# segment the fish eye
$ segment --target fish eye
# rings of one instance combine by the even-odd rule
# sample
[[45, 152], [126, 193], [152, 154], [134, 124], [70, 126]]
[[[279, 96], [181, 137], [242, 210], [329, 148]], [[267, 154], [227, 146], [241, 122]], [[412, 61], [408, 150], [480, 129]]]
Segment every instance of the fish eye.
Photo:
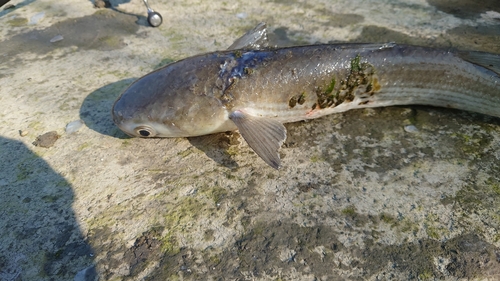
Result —
[[154, 137], [156, 133], [154, 129], [150, 127], [146, 126], [140, 126], [136, 128], [135, 131], [137, 134], [143, 137]]
[[150, 134], [150, 132], [146, 130], [139, 130], [140, 135], [146, 137], [148, 137]]

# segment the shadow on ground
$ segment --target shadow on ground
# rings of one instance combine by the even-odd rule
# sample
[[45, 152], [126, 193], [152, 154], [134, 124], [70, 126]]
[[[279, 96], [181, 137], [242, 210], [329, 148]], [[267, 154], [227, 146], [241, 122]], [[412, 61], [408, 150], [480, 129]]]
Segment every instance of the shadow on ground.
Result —
[[9, 159], [8, 163], [4, 160], [0, 165], [0, 280], [95, 280], [97, 275], [93, 262], [93, 249], [85, 240], [81, 232], [72, 209], [74, 195], [71, 185], [42, 159], [29, 150], [23, 143], [15, 140], [0, 137], [0, 155], [2, 159]]
[[89, 128], [101, 134], [115, 137], [123, 139], [124, 138], [129, 138], [126, 134], [121, 131], [113, 122], [111, 114], [112, 107], [114, 103], [119, 96], [125, 89], [129, 85], [137, 79], [133, 78], [128, 78], [109, 84], [98, 89], [89, 94], [85, 99], [80, 109], [80, 117]]
[[236, 161], [232, 157], [231, 153], [232, 147], [239, 144], [238, 138], [239, 134], [235, 132], [227, 132], [197, 137], [192, 137], [188, 138], [190, 144], [205, 153], [205, 155], [217, 163], [227, 168], [234, 169], [239, 167]]
[[[80, 119], [83, 120], [87, 127], [101, 134], [123, 139], [131, 138], [121, 131], [113, 122], [111, 112], [113, 104], [119, 96], [136, 78], [128, 78], [109, 84], [98, 89], [89, 94], [85, 99], [80, 109]], [[188, 138], [191, 145], [204, 152], [210, 158], [221, 165], [230, 168], [238, 168], [237, 164], [232, 158], [230, 151], [232, 146], [239, 144], [238, 138], [238, 134], [227, 132], [229, 133], [223, 133], [205, 136]]]

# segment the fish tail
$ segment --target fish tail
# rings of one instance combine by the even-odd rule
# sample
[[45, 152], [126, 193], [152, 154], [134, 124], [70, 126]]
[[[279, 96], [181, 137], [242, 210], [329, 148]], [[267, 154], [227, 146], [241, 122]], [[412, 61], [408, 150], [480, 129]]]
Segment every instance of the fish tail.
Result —
[[460, 58], [473, 64], [478, 67], [487, 69], [493, 72], [500, 78], [500, 54], [494, 54], [482, 52], [469, 51], [467, 52], [461, 52], [457, 53]]

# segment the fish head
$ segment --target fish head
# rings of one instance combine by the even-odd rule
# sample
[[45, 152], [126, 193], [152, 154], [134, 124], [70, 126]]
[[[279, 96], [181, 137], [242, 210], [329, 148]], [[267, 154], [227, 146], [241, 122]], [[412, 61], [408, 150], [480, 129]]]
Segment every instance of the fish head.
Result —
[[185, 137], [196, 136], [232, 130], [234, 126], [229, 119], [227, 110], [214, 93], [214, 87], [210, 83], [213, 72], [217, 73], [217, 68], [210, 69], [203, 59], [196, 58], [177, 62], [155, 71], [137, 80], [128, 87], [114, 103], [112, 111], [112, 118], [116, 125], [127, 134], [133, 137]]

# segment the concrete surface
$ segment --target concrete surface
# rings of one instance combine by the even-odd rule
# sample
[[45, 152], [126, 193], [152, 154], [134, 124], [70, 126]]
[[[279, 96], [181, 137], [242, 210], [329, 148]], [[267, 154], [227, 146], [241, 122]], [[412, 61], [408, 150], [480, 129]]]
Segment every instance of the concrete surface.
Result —
[[[354, 111], [287, 125], [288, 138], [281, 151], [283, 168], [277, 172], [267, 166], [248, 148], [238, 133], [216, 135], [209, 144], [197, 139], [129, 139], [114, 126], [110, 117], [111, 105], [128, 83], [162, 65], [194, 54], [223, 49], [259, 21], [267, 21], [273, 43], [281, 46], [322, 42], [395, 42], [500, 53], [500, 5], [497, 0], [479, 1], [444, 0], [340, 1], [314, 0], [239, 1], [153, 0], [150, 5], [163, 15], [164, 23], [158, 28], [147, 27], [144, 6], [140, 0], [112, 2], [114, 9], [96, 9], [91, 1], [13, 0], [0, 10], [0, 259], [0, 280], [438, 280], [500, 280], [500, 119], [477, 114], [440, 108], [413, 106]], [[38, 136], [54, 130], [60, 137], [48, 148], [32, 145]], [[81, 119], [86, 125], [73, 134], [65, 134], [66, 123]], [[418, 132], [406, 132], [406, 125], [414, 125]]]

